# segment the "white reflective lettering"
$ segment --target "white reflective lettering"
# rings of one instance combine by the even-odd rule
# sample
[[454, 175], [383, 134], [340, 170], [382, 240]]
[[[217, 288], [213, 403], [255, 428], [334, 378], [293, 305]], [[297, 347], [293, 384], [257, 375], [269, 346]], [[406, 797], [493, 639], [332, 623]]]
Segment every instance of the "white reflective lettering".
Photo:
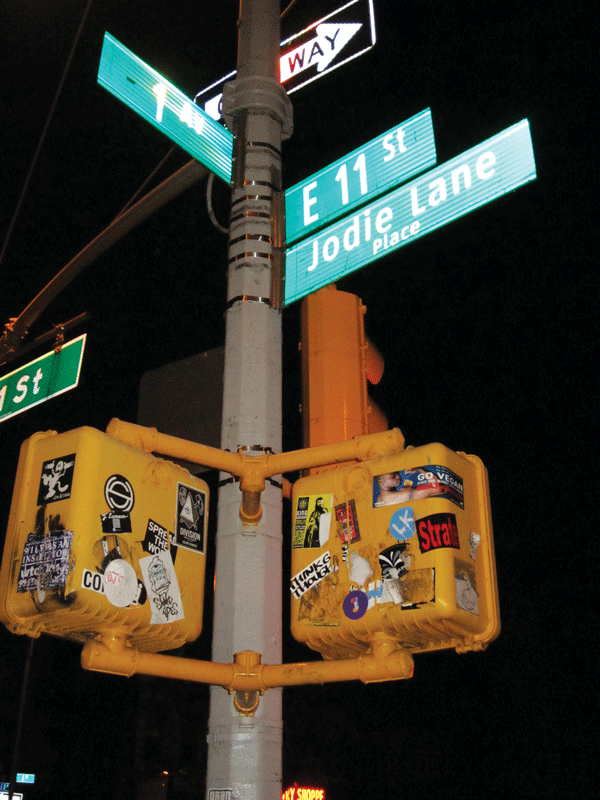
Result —
[[319, 216], [317, 212], [313, 214], [310, 213], [310, 206], [311, 206], [317, 203], [317, 197], [310, 197], [310, 192], [317, 187], [317, 181], [314, 181], [303, 188], [304, 225], [308, 225], [318, 220]]
[[29, 375], [23, 375], [19, 380], [16, 387], [18, 392], [22, 392], [20, 396], [16, 396], [12, 399], [14, 403], [19, 403], [23, 401], [27, 394], [28, 386], [27, 388], [27, 383], [29, 379]]
[[479, 157], [476, 163], [476, 174], [481, 180], [485, 180], [493, 176], [495, 172], [493, 166], [496, 162], [496, 157], [491, 151], [487, 151]]
[[153, 86], [152, 90], [155, 95], [157, 100], [156, 119], [158, 122], [162, 122], [162, 118], [163, 112], [167, 91], [167, 89], [165, 85], [159, 83]]

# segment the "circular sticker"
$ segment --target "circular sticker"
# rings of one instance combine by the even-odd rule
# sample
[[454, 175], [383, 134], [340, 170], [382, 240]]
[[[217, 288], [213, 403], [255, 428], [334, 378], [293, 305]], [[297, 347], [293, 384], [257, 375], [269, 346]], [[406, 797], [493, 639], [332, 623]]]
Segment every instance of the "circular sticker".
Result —
[[368, 606], [368, 598], [365, 592], [358, 590], [354, 590], [347, 595], [343, 602], [343, 609], [345, 614], [349, 619], [354, 620], [360, 619], [366, 613]]
[[129, 481], [122, 475], [115, 474], [109, 477], [105, 484], [104, 491], [106, 501], [111, 510], [123, 513], [129, 513], [132, 509], [134, 505], [134, 493], [133, 488]]
[[389, 530], [392, 536], [399, 541], [404, 541], [410, 538], [414, 535], [415, 531], [414, 513], [412, 507], [404, 507], [395, 511], [390, 519]]
[[120, 607], [125, 607], [131, 604], [136, 598], [138, 590], [138, 583], [135, 571], [131, 565], [123, 559], [114, 559], [107, 566], [103, 576], [103, 584], [105, 593], [110, 603], [115, 606]]

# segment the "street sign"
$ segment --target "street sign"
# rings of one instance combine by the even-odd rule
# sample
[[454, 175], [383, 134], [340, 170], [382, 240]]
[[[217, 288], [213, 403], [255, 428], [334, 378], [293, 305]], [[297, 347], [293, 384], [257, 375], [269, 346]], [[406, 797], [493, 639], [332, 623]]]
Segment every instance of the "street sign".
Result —
[[289, 248], [286, 253], [285, 306], [353, 271], [396, 250], [409, 242], [435, 230], [502, 195], [534, 179], [536, 172], [528, 120], [524, 120], [392, 192], [368, 206]]
[[16, 778], [16, 783], [35, 783], [35, 774], [27, 773], [17, 773]]
[[24, 366], [0, 378], [0, 421], [7, 419], [53, 397], [75, 388], [78, 384], [85, 343], [87, 334], [84, 334], [59, 348], [44, 355]]
[[231, 180], [233, 137], [231, 133], [207, 114], [170, 82], [136, 56], [109, 34], [105, 34], [98, 74], [98, 82], [109, 91], [175, 142], [228, 184]]
[[285, 193], [286, 219], [286, 241], [288, 245], [383, 193], [436, 163], [436, 156], [431, 111], [427, 109], [388, 131], [289, 189]]
[[[352, 0], [298, 33], [281, 42], [280, 71], [280, 80], [289, 94], [330, 72], [371, 49], [376, 41], [373, 0]], [[205, 111], [216, 120], [220, 119], [223, 87], [225, 83], [234, 79], [237, 73], [233, 70], [198, 93], [194, 99], [201, 103]]]

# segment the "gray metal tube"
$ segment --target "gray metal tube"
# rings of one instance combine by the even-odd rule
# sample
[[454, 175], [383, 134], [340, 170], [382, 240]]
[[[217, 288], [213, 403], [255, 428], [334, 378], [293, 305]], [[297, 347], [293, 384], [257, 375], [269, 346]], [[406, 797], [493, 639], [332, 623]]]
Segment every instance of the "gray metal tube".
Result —
[[[240, 0], [237, 80], [224, 92], [224, 115], [234, 134], [233, 187], [229, 235], [224, 388], [221, 447], [236, 452], [239, 448], [250, 455], [281, 451], [281, 318], [272, 294], [277, 231], [281, 231], [281, 132], [286, 113], [286, 97], [278, 82], [280, 29], [278, 0]], [[229, 663], [235, 653], [250, 650], [260, 654], [263, 662], [281, 663], [281, 602], [282, 490], [269, 482], [261, 496], [262, 516], [255, 526], [245, 526], [239, 516], [240, 495], [238, 486], [229, 482], [219, 490], [215, 603], [212, 661]], [[234, 800], [279, 800], [281, 793], [282, 730], [281, 689], [274, 689], [261, 698], [252, 718], [238, 714], [232, 697], [220, 688], [211, 687], [208, 735], [207, 799], [219, 789]]]

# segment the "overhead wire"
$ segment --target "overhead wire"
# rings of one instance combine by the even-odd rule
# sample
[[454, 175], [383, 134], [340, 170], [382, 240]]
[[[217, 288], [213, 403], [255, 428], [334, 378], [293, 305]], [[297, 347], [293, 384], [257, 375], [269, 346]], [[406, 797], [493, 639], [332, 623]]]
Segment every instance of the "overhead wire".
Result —
[[78, 43], [89, 12], [91, 8], [93, 0], [88, 0], [81, 21], [68, 57], [53, 101], [41, 135], [35, 151], [18, 200], [16, 208], [10, 223], [0, 255], [0, 265], [1, 267], [12, 233], [13, 229], [20, 212], [35, 167], [55, 110], [73, 58]]

